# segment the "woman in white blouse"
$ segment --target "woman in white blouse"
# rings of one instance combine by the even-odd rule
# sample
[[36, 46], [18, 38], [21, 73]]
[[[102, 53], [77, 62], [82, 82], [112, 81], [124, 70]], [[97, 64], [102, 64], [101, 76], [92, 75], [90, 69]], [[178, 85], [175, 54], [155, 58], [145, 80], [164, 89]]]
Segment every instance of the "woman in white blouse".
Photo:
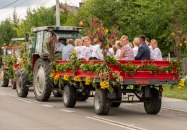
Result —
[[154, 60], [164, 60], [162, 58], [162, 54], [159, 48], [158, 47], [158, 42], [154, 39], [152, 39], [151, 42], [152, 49], [153, 49], [151, 53], [151, 59]]
[[117, 51], [115, 55], [115, 59], [119, 59], [120, 57], [121, 51], [123, 48], [123, 44], [122, 46], [121, 40], [120, 42], [119, 40], [115, 42], [115, 45], [117, 49]]
[[87, 60], [89, 60], [91, 58], [92, 52], [92, 47], [90, 46], [91, 42], [90, 38], [87, 36], [86, 35], [83, 39], [83, 43], [84, 47], [83, 45], [82, 50], [80, 55], [80, 59]]
[[76, 50], [77, 58], [80, 59], [81, 58], [81, 54], [83, 47], [82, 45], [83, 43], [81, 39], [76, 39], [75, 42], [75, 49], [73, 50]]
[[103, 53], [103, 49], [101, 48], [101, 44], [96, 37], [94, 40], [94, 45], [92, 47], [92, 54], [90, 60], [103, 60], [104, 58]]
[[138, 51], [139, 46], [138, 48], [139, 42], [139, 38], [137, 37], [135, 37], [133, 41], [133, 45], [134, 45], [133, 49], [132, 49], [134, 53], [134, 57], [137, 55]]

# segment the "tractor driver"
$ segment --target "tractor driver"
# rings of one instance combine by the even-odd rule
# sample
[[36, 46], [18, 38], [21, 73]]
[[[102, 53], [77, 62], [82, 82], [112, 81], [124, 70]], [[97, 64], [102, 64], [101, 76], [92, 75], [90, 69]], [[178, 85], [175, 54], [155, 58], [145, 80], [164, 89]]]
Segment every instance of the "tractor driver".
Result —
[[57, 35], [53, 33], [51, 38], [49, 42], [51, 42], [55, 44], [54, 47], [54, 52], [55, 54], [60, 52], [60, 54], [65, 46], [66, 45], [62, 44], [64, 40], [65, 42], [65, 39], [59, 39], [58, 41]]

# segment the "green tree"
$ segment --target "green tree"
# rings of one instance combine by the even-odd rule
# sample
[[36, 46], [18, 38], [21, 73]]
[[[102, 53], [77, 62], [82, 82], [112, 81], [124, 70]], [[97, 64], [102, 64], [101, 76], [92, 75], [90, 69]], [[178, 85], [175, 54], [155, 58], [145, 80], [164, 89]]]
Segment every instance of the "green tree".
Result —
[[151, 1], [149, 0], [87, 0], [84, 5], [79, 11], [76, 17], [76, 21], [83, 21], [85, 24], [85, 31], [88, 27], [88, 24], [90, 19], [94, 16], [96, 16], [104, 21], [104, 26], [110, 29], [115, 26], [119, 27], [121, 34], [127, 34], [132, 42], [133, 38], [141, 34], [143, 34], [152, 39], [157, 39], [157, 40], [162, 51], [164, 56], [173, 51], [172, 40], [171, 34], [174, 30], [174, 26], [172, 20], [173, 16], [177, 17], [179, 21], [179, 28], [185, 32], [187, 25], [187, 16], [186, 14], [187, 8], [186, 6], [187, 0], [162, 0], [164, 1], [158, 0]]
[[30, 31], [33, 27], [44, 26], [48, 26], [55, 25], [55, 17], [54, 10], [51, 9], [53, 8], [49, 8], [41, 7], [40, 8], [31, 10], [29, 9], [27, 10], [27, 14], [25, 20], [22, 20], [19, 26], [19, 29], [17, 30], [18, 34], [18, 36], [24, 36], [26, 32], [30, 32]]
[[17, 34], [15, 30], [13, 30], [13, 25], [14, 27], [13, 23], [12, 23], [10, 18], [9, 18], [5, 19], [5, 20], [1, 22], [0, 27], [0, 46], [1, 46], [5, 43], [7, 45], [10, 43], [11, 39], [12, 38], [17, 36]]

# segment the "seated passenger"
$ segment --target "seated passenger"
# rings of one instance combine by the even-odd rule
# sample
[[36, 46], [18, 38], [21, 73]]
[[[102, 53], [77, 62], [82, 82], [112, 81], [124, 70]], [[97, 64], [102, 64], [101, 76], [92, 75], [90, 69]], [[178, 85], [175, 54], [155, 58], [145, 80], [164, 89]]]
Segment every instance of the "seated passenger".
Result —
[[94, 39], [95, 44], [93, 45], [95, 46], [92, 46], [93, 51], [90, 59], [93, 60], [103, 60], [104, 59], [103, 54], [103, 49], [101, 49], [101, 43], [97, 40], [99, 39]]
[[152, 39], [151, 42], [152, 49], [151, 54], [151, 59], [154, 60], [164, 60], [162, 58], [162, 54], [159, 48], [158, 47], [158, 42], [154, 39]]
[[139, 46], [138, 47], [139, 43], [139, 38], [137, 37], [135, 38], [134, 38], [133, 42], [134, 48], [133, 46], [134, 57], [137, 55]]
[[116, 53], [114, 57], [116, 58], [114, 59], [120, 59], [121, 50], [124, 48], [122, 48], [123, 46], [121, 42], [121, 40], [120, 42], [119, 40], [115, 42], [115, 45], [117, 49]]
[[109, 48], [108, 51], [112, 54], [110, 55], [114, 55], [113, 45], [111, 44], [109, 44]]
[[63, 60], [67, 60], [70, 59], [71, 55], [72, 55], [71, 52], [73, 51], [75, 47], [73, 46], [74, 44], [74, 40], [73, 39], [69, 39], [67, 40], [67, 44], [63, 49], [62, 54], [62, 58]]
[[87, 36], [86, 35], [83, 39], [83, 44], [84, 46], [82, 48], [83, 51], [81, 51], [80, 59], [85, 60], [89, 60], [91, 58], [92, 52], [92, 47], [90, 46], [91, 42], [90, 38]]
[[81, 57], [81, 53], [83, 49], [82, 43], [83, 45], [83, 43], [81, 39], [76, 39], [75, 42], [75, 46], [74, 50], [76, 50], [76, 54], [78, 59], [82, 58]]
[[60, 42], [62, 39], [58, 39], [60, 40], [58, 42], [57, 38], [54, 39], [55, 47], [55, 53], [59, 52], [63, 52], [62, 51], [65, 46], [65, 45]]
[[120, 38], [122, 39], [120, 39], [123, 46], [123, 50], [122, 48], [121, 53], [119, 59], [128, 60], [134, 60], [134, 54], [132, 48], [129, 43], [128, 37], [125, 35]]

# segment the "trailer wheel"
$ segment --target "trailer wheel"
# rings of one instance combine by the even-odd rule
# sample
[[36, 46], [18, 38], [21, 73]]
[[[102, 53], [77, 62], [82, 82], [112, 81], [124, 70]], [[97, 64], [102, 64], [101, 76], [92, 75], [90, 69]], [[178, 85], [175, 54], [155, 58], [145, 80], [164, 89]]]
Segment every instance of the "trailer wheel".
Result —
[[159, 112], [161, 108], [161, 99], [159, 91], [155, 88], [151, 88], [150, 93], [150, 97], [149, 102], [144, 102], [144, 106], [145, 110], [148, 114], [155, 114], [159, 113]]
[[73, 108], [75, 106], [76, 102], [76, 88], [75, 90], [74, 86], [65, 85], [63, 93], [63, 96], [64, 106], [69, 108]]
[[77, 101], [86, 101], [89, 97], [90, 93], [89, 92], [83, 93], [85, 94], [78, 92], [77, 93]]
[[6, 72], [2, 71], [2, 75], [1, 84], [2, 82], [1, 87], [8, 87], [9, 82], [8, 75]]
[[47, 61], [43, 61], [42, 59], [38, 59], [35, 64], [34, 68], [33, 81], [34, 92], [36, 100], [41, 101], [47, 101], [50, 97], [52, 89], [52, 83], [50, 77], [50, 63]]
[[110, 107], [110, 99], [107, 98], [107, 91], [102, 89], [97, 89], [94, 97], [94, 107], [96, 114], [101, 115], [107, 115], [109, 113]]
[[118, 102], [113, 102], [111, 103], [111, 107], [119, 107], [121, 104], [122, 97], [117, 97], [116, 101], [120, 101]]
[[27, 97], [29, 89], [29, 87], [27, 85], [27, 75], [26, 70], [22, 68], [23, 69], [18, 70], [18, 72], [16, 76], [16, 87], [17, 85], [16, 90], [18, 97]]
[[11, 87], [12, 89], [16, 89], [16, 82], [14, 78], [12, 78], [11, 81]]

